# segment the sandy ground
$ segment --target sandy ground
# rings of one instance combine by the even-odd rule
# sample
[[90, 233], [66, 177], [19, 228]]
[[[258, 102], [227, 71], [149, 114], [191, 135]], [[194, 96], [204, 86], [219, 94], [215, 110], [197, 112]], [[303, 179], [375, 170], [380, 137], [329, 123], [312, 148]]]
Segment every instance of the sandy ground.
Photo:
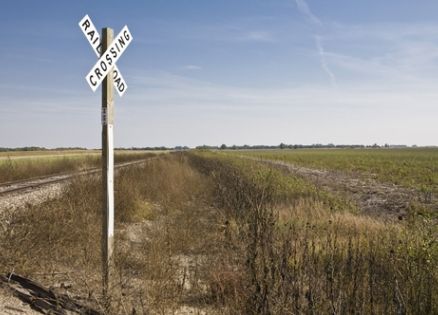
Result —
[[11, 194], [0, 195], [0, 212], [7, 210], [13, 210], [24, 206], [27, 204], [40, 204], [46, 200], [54, 198], [60, 195], [62, 189], [66, 184], [66, 182], [59, 182], [57, 183], [47, 184], [47, 185], [34, 188], [32, 187], [23, 190], [10, 193]]
[[0, 286], [0, 315], [24, 315], [22, 314], [30, 315], [39, 315], [42, 313], [34, 311], [30, 307], [30, 306], [24, 303], [20, 300], [14, 296], [12, 294], [9, 290]]
[[[27, 204], [38, 204], [48, 199], [58, 196], [61, 192], [63, 186], [67, 183], [56, 183], [34, 188], [29, 188], [23, 191], [19, 191], [8, 194], [0, 195], [0, 213], [7, 215], [8, 211], [12, 211], [17, 208], [25, 206]], [[0, 285], [0, 315], [21, 315], [25, 314], [27, 315], [42, 314], [31, 309], [29, 305], [24, 303], [12, 294], [12, 292]]]

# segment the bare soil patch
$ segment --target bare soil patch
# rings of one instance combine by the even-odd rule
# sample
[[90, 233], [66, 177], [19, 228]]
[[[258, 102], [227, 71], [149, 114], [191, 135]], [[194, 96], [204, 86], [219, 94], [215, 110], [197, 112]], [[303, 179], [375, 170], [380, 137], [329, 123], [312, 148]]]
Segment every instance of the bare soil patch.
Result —
[[40, 315], [41, 313], [31, 309], [29, 304], [23, 302], [11, 293], [8, 289], [3, 286], [0, 286], [0, 308], [1, 314], [8, 315]]
[[370, 178], [363, 178], [338, 171], [321, 170], [294, 165], [286, 162], [255, 158], [242, 157], [262, 162], [276, 167], [309, 180], [319, 188], [340, 195], [344, 198], [354, 201], [363, 214], [402, 219], [408, 215], [410, 210], [414, 207], [421, 207], [438, 213], [438, 201], [436, 198], [431, 200], [425, 200], [420, 192], [414, 190], [388, 183], [382, 183]]

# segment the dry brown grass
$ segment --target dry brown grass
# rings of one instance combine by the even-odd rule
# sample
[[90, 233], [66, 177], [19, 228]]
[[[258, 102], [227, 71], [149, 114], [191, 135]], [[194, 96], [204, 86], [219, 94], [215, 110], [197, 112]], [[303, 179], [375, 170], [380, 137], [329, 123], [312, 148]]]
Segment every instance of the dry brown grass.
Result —
[[[111, 294], [111, 314], [167, 314], [207, 313], [232, 314], [436, 314], [438, 309], [438, 255], [435, 226], [417, 218], [403, 224], [385, 223], [349, 210], [349, 204], [296, 179], [288, 179], [276, 171], [252, 161], [239, 162], [209, 154], [171, 154], [138, 166], [121, 170], [116, 177], [116, 252]], [[99, 178], [79, 178], [68, 186], [62, 196], [40, 205], [2, 214], [0, 240], [0, 272], [14, 272], [27, 275], [48, 285], [71, 282], [71, 294], [85, 298], [97, 308], [101, 307], [100, 264], [100, 223], [101, 201]]]
[[[149, 161], [143, 165], [121, 170], [116, 177], [116, 238], [115, 273], [112, 279], [111, 302], [112, 314], [130, 314], [134, 310], [146, 314], [153, 313], [166, 314], [197, 303], [205, 290], [201, 280], [203, 272], [201, 266], [206, 259], [215, 230], [214, 214], [209, 205], [209, 180], [188, 166], [186, 158], [175, 155]], [[49, 286], [71, 282], [73, 293], [89, 300], [97, 309], [102, 309], [100, 270], [101, 204], [100, 180], [96, 177], [82, 177], [68, 185], [61, 197], [36, 206], [29, 205], [25, 208], [8, 213], [2, 212], [2, 230], [0, 234], [0, 259], [1, 273], [13, 272], [31, 277]]]
[[[193, 162], [202, 172], [215, 178], [217, 204], [225, 207], [228, 226], [226, 230], [226, 256], [213, 280], [212, 294], [227, 307], [229, 313], [251, 314], [435, 314], [438, 310], [438, 254], [436, 225], [424, 218], [413, 218], [406, 224], [383, 223], [371, 218], [343, 209], [342, 204], [321, 193], [315, 195], [310, 187], [301, 184], [297, 189], [296, 182], [289, 183], [282, 174], [255, 162], [242, 162], [235, 159], [205, 153], [192, 156]], [[289, 189], [293, 199], [285, 198], [284, 191]], [[335, 204], [341, 205], [333, 212]]]
[[[82, 152], [80, 153], [69, 153], [49, 155], [32, 156], [24, 155], [21, 157], [3, 157], [0, 161], [0, 183], [22, 180], [38, 177], [53, 175], [71, 172], [98, 167], [100, 166], [100, 155], [95, 152], [87, 153]], [[119, 152], [115, 152], [115, 162], [119, 163], [143, 159], [155, 155], [154, 153], [144, 152], [134, 152], [128, 153], [123, 151]]]

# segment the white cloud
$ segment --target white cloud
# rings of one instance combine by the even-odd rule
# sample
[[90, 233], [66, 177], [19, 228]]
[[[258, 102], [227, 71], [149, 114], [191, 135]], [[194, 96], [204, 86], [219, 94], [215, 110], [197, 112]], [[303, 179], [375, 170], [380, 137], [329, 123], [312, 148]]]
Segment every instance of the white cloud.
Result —
[[249, 32], [240, 37], [238, 39], [251, 41], [266, 42], [270, 42], [274, 41], [273, 35], [269, 32], [265, 31], [252, 31], [250, 32]]
[[[438, 97], [435, 81], [431, 80], [406, 83], [394, 80], [383, 81], [346, 82], [341, 89], [334, 89], [327, 86], [312, 84], [297, 86], [285, 84], [281, 86], [249, 87], [214, 83], [207, 81], [164, 72], [150, 73], [139, 72], [137, 76], [129, 76], [130, 89], [123, 99], [116, 102], [117, 143], [121, 146], [138, 145], [175, 145], [179, 144], [198, 145], [204, 143], [212, 144], [275, 143], [283, 142], [296, 143], [334, 142], [339, 143], [398, 143], [437, 144], [434, 136], [438, 130], [432, 119]], [[10, 98], [7, 103], [17, 109], [16, 113], [3, 113], [0, 117], [0, 130], [6, 134], [13, 128], [11, 124], [23, 123], [32, 119], [36, 125], [44, 120], [46, 132], [42, 132], [35, 126], [35, 132], [26, 141], [45, 145], [46, 133], [59, 134], [58, 141], [52, 143], [71, 143], [92, 146], [99, 145], [99, 96], [69, 99], [68, 104], [63, 97], [30, 98], [25, 102], [28, 110], [25, 122], [22, 118], [22, 98]], [[81, 124], [82, 135], [66, 139], [63, 133], [65, 124], [72, 130]], [[69, 118], [58, 121], [58, 117], [68, 114]], [[8, 142], [2, 145], [18, 145], [13, 142], [14, 138]], [[88, 123], [81, 123], [85, 118]]]
[[[283, 141], [294, 143], [334, 142], [339, 143], [416, 143], [421, 145], [437, 143], [433, 136], [438, 130], [436, 124], [430, 124], [432, 120], [430, 113], [434, 111], [438, 92], [433, 82], [404, 85], [394, 81], [384, 84], [380, 81], [369, 81], [362, 84], [345, 83], [342, 89], [336, 89], [326, 86], [312, 84], [305, 86], [295, 86], [289, 85], [265, 87], [241, 87], [234, 85], [218, 84], [207, 81], [162, 72], [130, 78], [131, 90], [125, 101], [129, 106], [118, 107], [119, 119], [132, 121], [136, 117], [153, 117], [154, 127], [165, 134], [163, 138], [180, 143], [196, 144], [205, 143], [276, 143]], [[160, 125], [158, 121], [167, 121], [165, 125]], [[138, 120], [138, 126], [143, 125], [144, 121]], [[180, 134], [181, 129], [186, 130]]]
[[182, 69], [185, 70], [193, 71], [202, 70], [202, 67], [197, 65], [190, 64], [182, 66]]
[[338, 75], [342, 72], [344, 80], [351, 80], [358, 83], [377, 80], [382, 84], [389, 84], [396, 83], [404, 85], [421, 83], [427, 85], [434, 81], [438, 80], [438, 42], [435, 38], [438, 34], [438, 25], [406, 24], [383, 24], [361, 25], [337, 25], [325, 32], [325, 37], [335, 44], [332, 51], [324, 51], [325, 60], [335, 69]]
[[285, 85], [286, 86], [260, 88], [240, 87], [218, 84], [162, 72], [147, 76], [139, 76], [130, 78], [133, 86], [128, 100], [137, 104], [152, 106], [172, 106], [186, 108], [197, 108], [238, 111], [254, 110], [269, 111], [281, 110], [296, 111], [319, 111], [342, 110], [354, 108], [369, 111], [373, 111], [380, 108], [398, 108], [408, 110], [417, 106], [427, 108], [435, 103], [438, 95], [434, 82], [427, 84], [420, 82], [416, 85], [411, 84], [406, 86], [396, 82], [390, 82], [383, 86], [380, 81], [365, 83], [361, 85], [346, 83], [344, 90], [337, 90], [322, 86], [311, 85], [298, 87]]

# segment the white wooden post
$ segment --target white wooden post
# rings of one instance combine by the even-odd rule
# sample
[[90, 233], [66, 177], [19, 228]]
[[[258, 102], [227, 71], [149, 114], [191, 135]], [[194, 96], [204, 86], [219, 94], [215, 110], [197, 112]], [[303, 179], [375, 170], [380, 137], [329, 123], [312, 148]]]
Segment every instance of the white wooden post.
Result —
[[[105, 78], [102, 84], [102, 171], [103, 193], [102, 247], [103, 279], [103, 289], [104, 297], [108, 297], [110, 275], [112, 270], [112, 259], [114, 244], [114, 151], [113, 134], [114, 112], [113, 85], [113, 77], [110, 72]], [[102, 28], [102, 52], [105, 52], [113, 39], [113, 30], [110, 28]]]
[[121, 97], [128, 87], [116, 66], [117, 61], [132, 41], [133, 38], [126, 24], [114, 40], [114, 34], [112, 28], [103, 28], [100, 40], [97, 31], [88, 15], [85, 15], [78, 24], [80, 28], [94, 50], [100, 57], [85, 78], [91, 89], [95, 92], [102, 83], [102, 178], [103, 196], [102, 219], [102, 263], [103, 293], [107, 312], [110, 304], [111, 276], [113, 272], [114, 228], [114, 144], [113, 135], [114, 113], [114, 99], [113, 84]]

